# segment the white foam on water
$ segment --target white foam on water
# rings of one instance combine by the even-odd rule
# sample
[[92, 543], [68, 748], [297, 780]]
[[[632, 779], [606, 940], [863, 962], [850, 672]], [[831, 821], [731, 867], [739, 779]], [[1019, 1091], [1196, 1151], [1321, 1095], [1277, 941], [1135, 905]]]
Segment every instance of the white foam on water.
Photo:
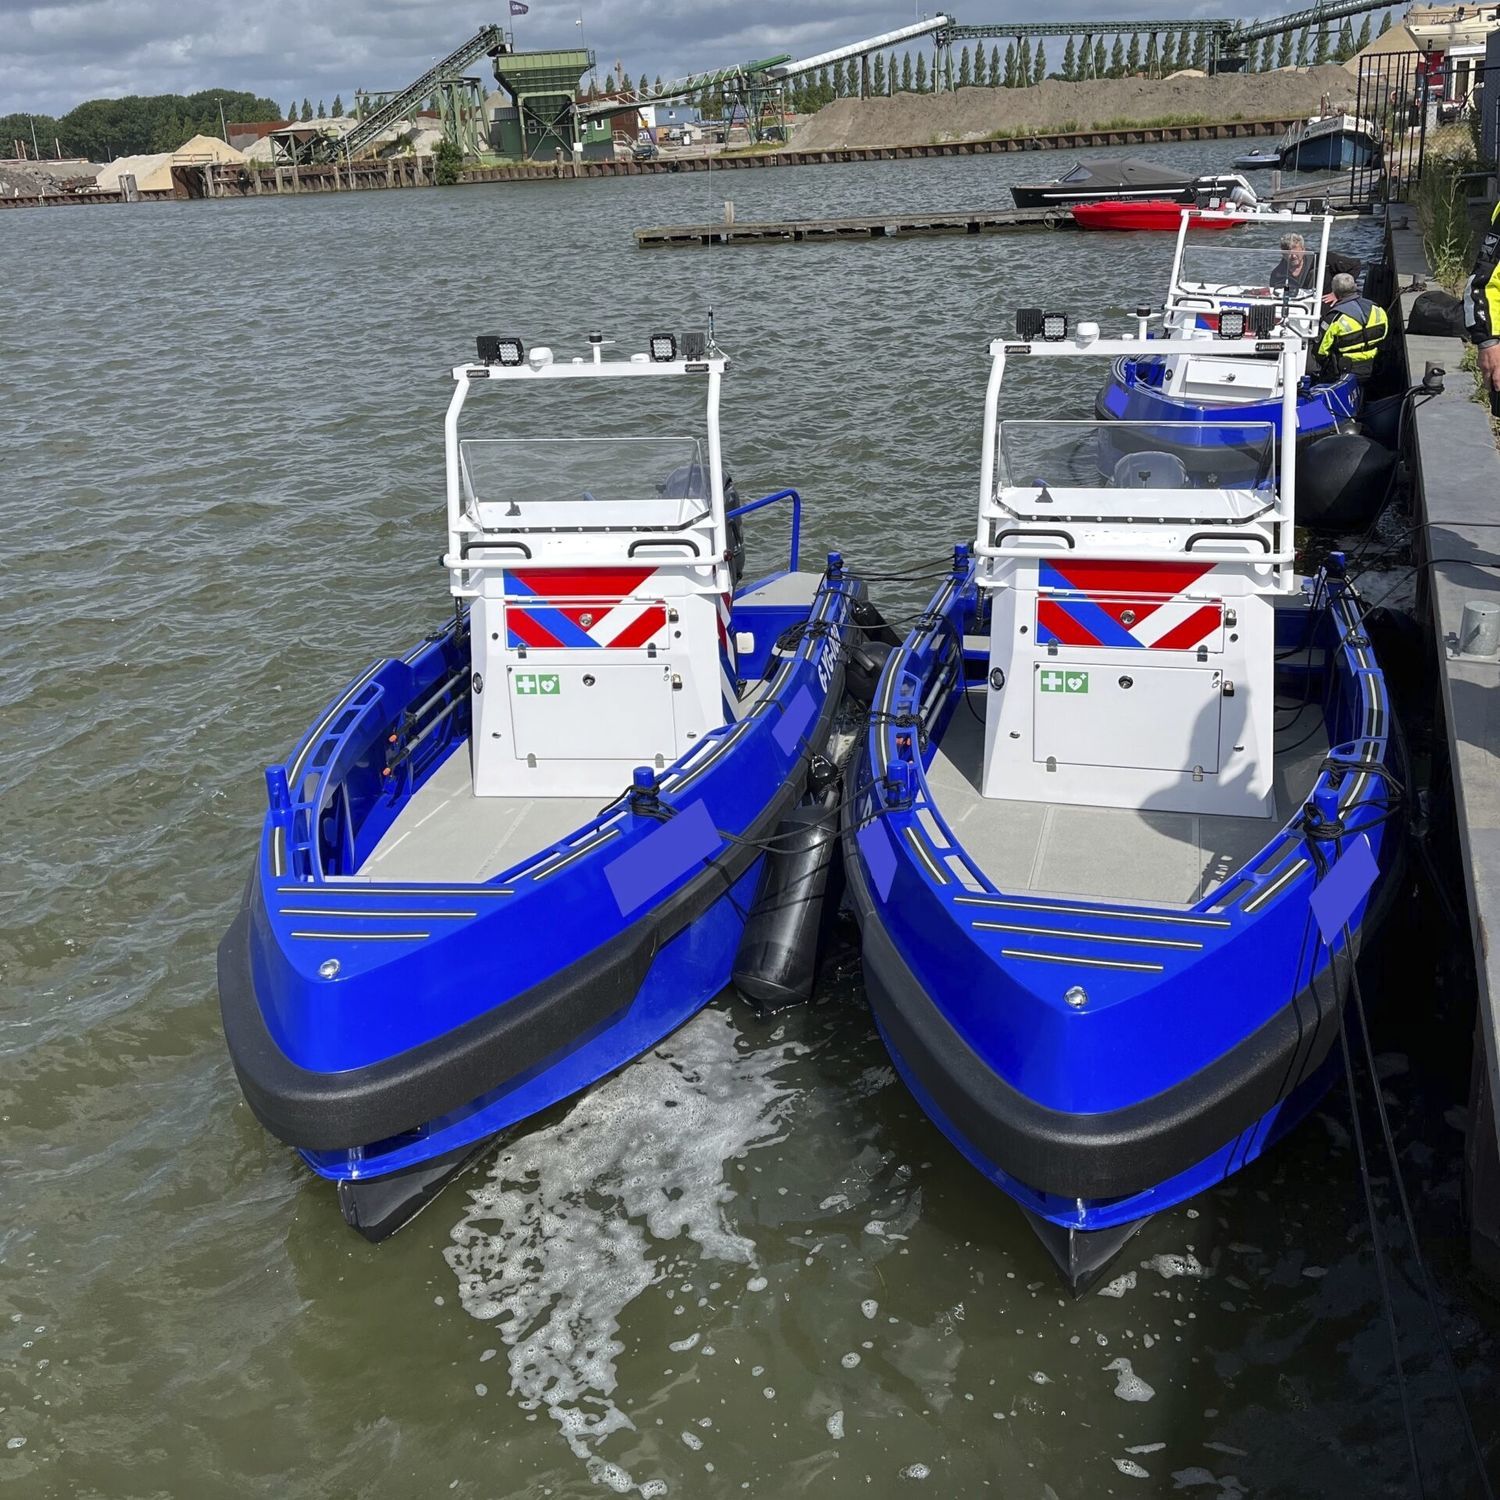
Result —
[[1115, 1393], [1120, 1399], [1135, 1402], [1151, 1401], [1155, 1394], [1154, 1388], [1133, 1371], [1131, 1361], [1123, 1357], [1118, 1357], [1105, 1367], [1106, 1371], [1117, 1373]]
[[698, 1343], [701, 1337], [701, 1331], [697, 1331], [683, 1339], [670, 1342], [669, 1349], [674, 1352], [684, 1352], [692, 1350]]
[[1328, 1274], [1326, 1268], [1319, 1266], [1310, 1266], [1304, 1268], [1301, 1274], [1305, 1277], [1311, 1279], [1320, 1279]]
[[858, 1366], [861, 1361], [861, 1356], [856, 1352], [851, 1351], [845, 1354], [841, 1358], [841, 1365], [846, 1369], [852, 1369]]
[[747, 1290], [753, 1292], [757, 1292], [765, 1290], [768, 1284], [767, 1278], [763, 1276], [757, 1275], [748, 1279], [746, 1283]]
[[755, 1147], [773, 1143], [796, 1093], [773, 1075], [800, 1047], [790, 1044], [742, 1052], [728, 1015], [709, 1009], [679, 1030], [667, 1043], [577, 1099], [561, 1121], [515, 1135], [496, 1160], [486, 1181], [470, 1189], [468, 1208], [445, 1254], [466, 1312], [493, 1325], [507, 1350], [512, 1394], [526, 1412], [544, 1408], [593, 1481], [619, 1493], [647, 1489], [598, 1452], [611, 1434], [634, 1427], [615, 1399], [621, 1314], [643, 1292], [658, 1281], [680, 1278], [683, 1236], [706, 1258], [754, 1265], [754, 1245], [730, 1226], [724, 1208], [736, 1195], [726, 1181], [725, 1164]]
[[1199, 1262], [1196, 1256], [1190, 1253], [1183, 1254], [1160, 1254], [1142, 1263], [1143, 1267], [1154, 1270], [1166, 1280], [1181, 1276], [1196, 1278], [1204, 1278], [1210, 1275], [1210, 1271]]
[[930, 1469], [925, 1463], [917, 1462], [903, 1467], [900, 1472], [900, 1477], [908, 1479], [924, 1480], [930, 1476]]
[[837, 1441], [842, 1439], [844, 1435], [844, 1411], [840, 1408], [829, 1415], [826, 1422], [826, 1427], [830, 1437]]
[[1041, 1371], [1033, 1371], [1029, 1377], [1032, 1382], [1040, 1386], [1052, 1383], [1051, 1378]]
[[680, 1440], [690, 1449], [694, 1451], [700, 1451], [703, 1446], [703, 1441], [697, 1435], [687, 1431], [680, 1433]]
[[1125, 1476], [1145, 1479], [1150, 1477], [1150, 1472], [1141, 1465], [1130, 1459], [1115, 1458], [1113, 1462], [1117, 1469]]
[[873, 1299], [866, 1299], [861, 1304], [861, 1311], [866, 1318], [872, 1320], [877, 1316], [879, 1309], [879, 1305], [877, 1301]]
[[852, 1207], [850, 1200], [845, 1194], [839, 1193], [830, 1196], [821, 1201], [819, 1205], [820, 1212], [836, 1208], [843, 1209], [848, 1209]]
[[1144, 1455], [1163, 1450], [1167, 1445], [1163, 1442], [1151, 1443], [1127, 1447], [1126, 1452], [1135, 1455]]
[[8, 1450], [18, 1450], [26, 1445], [27, 1439], [23, 1436], [16, 1436], [8, 1439], [6, 1446]]
[[1116, 1277], [1104, 1286], [1097, 1290], [1097, 1295], [1114, 1298], [1123, 1298], [1127, 1292], [1134, 1289], [1137, 1284], [1137, 1274], [1133, 1270]]

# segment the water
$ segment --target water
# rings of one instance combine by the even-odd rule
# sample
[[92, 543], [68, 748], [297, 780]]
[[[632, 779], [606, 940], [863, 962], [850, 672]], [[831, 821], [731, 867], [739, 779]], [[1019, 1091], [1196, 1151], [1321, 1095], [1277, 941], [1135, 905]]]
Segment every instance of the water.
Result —
[[[535, 1122], [389, 1244], [371, 1248], [342, 1228], [330, 1194], [260, 1130], [240, 1101], [217, 1027], [213, 951], [241, 889], [263, 798], [259, 774], [351, 672], [442, 618], [440, 420], [451, 366], [486, 329], [572, 345], [592, 325], [638, 340], [651, 326], [696, 324], [709, 301], [735, 360], [723, 411], [730, 460], [745, 495], [793, 482], [808, 496], [810, 554], [839, 543], [858, 567], [889, 570], [939, 555], [971, 528], [985, 344], [1022, 302], [1126, 310], [1161, 291], [1165, 240], [1061, 235], [672, 253], [635, 251], [632, 226], [716, 216], [726, 194], [745, 218], [1003, 201], [1005, 184], [1060, 161], [1029, 156], [591, 183], [0, 216], [4, 466], [0, 654], [5, 856], [0, 866], [0, 1486], [8, 1496], [661, 1494], [1400, 1495], [1412, 1493], [1342, 1095], [1268, 1159], [1189, 1207], [1160, 1216], [1119, 1262], [1108, 1295], [1069, 1302], [1028, 1231], [912, 1107], [873, 1033], [852, 962], [805, 1013], [762, 1024], [726, 1000], [592, 1094]], [[1464, 1088], [1429, 1041], [1430, 986], [1387, 1026], [1387, 1089], [1481, 1433], [1496, 1432], [1494, 1315], [1463, 1295], [1454, 1116]], [[1399, 1276], [1396, 1299], [1431, 1494], [1466, 1494], [1461, 1444], [1419, 1301]], [[1208, 167], [1229, 151], [1203, 146], [1172, 158]]]

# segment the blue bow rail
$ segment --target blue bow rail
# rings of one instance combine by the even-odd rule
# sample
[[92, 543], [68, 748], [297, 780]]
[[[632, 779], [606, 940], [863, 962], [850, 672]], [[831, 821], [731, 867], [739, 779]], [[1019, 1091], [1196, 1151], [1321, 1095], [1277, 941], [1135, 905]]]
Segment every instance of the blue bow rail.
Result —
[[798, 490], [787, 487], [726, 511], [726, 521], [738, 518], [781, 501], [790, 500], [792, 508], [788, 571], [795, 573], [798, 569], [800, 546], [801, 514], [801, 498]]

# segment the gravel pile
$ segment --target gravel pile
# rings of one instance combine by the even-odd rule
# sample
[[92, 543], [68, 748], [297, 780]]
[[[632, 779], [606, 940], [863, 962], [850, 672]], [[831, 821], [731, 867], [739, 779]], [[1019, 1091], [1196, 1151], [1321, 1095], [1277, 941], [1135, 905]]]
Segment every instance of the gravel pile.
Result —
[[35, 196], [67, 192], [80, 183], [76, 173], [70, 173], [66, 181], [37, 164], [12, 163], [0, 164], [0, 197]]
[[1326, 94], [1333, 108], [1352, 107], [1357, 80], [1340, 65], [1311, 68], [1291, 68], [1264, 74], [1197, 76], [1186, 73], [1159, 80], [1136, 78], [1069, 83], [1050, 79], [1027, 89], [969, 88], [942, 94], [899, 94], [890, 98], [838, 99], [798, 126], [791, 142], [793, 149], [823, 150], [850, 147], [915, 145], [986, 138], [1000, 134], [1020, 136], [1168, 121], [1288, 118], [1313, 114]]

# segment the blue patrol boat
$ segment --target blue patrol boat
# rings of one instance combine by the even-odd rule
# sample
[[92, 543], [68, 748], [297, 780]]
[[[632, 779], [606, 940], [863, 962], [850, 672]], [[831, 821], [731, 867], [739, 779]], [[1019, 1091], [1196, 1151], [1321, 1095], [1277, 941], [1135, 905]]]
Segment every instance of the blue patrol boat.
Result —
[[[1130, 423], [1172, 422], [1210, 427], [1223, 418], [1278, 427], [1282, 419], [1279, 362], [1273, 356], [1251, 363], [1222, 357], [1224, 336], [1267, 340], [1285, 331], [1314, 346], [1318, 340], [1332, 215], [1265, 209], [1216, 208], [1200, 213], [1202, 223], [1234, 223], [1241, 229], [1231, 247], [1195, 236], [1186, 216], [1179, 227], [1171, 278], [1154, 349], [1115, 361], [1095, 404], [1100, 420]], [[1332, 377], [1297, 369], [1294, 429], [1304, 445], [1329, 436], [1353, 433], [1362, 402], [1360, 383], [1351, 372]], [[1143, 308], [1137, 317], [1143, 338], [1148, 331], [1149, 312]], [[1303, 243], [1295, 253], [1283, 248], [1283, 241], [1295, 237]]]
[[[1291, 424], [1245, 423], [1225, 437], [1244, 455], [1259, 451], [1258, 480], [1227, 484], [1166, 452], [1143, 427], [1107, 477], [1099, 472], [1104, 423], [998, 419], [1006, 363], [1036, 376], [1060, 358], [1138, 359], [1150, 345], [1047, 318], [1049, 339], [996, 340], [986, 402], [978, 530], [879, 679], [843, 832], [849, 894], [861, 927], [865, 987], [895, 1066], [933, 1121], [983, 1174], [1018, 1203], [1075, 1289], [1085, 1286], [1149, 1215], [1211, 1187], [1259, 1156], [1306, 1115], [1329, 1083], [1355, 955], [1372, 934], [1400, 876], [1401, 769], [1386, 685], [1362, 625], [1362, 606], [1336, 563], [1307, 578], [1294, 572], [1296, 453]], [[1298, 340], [1273, 341], [1286, 407], [1293, 401]], [[1256, 342], [1229, 340], [1221, 356], [1248, 369], [1259, 361]]]
[[[782, 821], [823, 790], [859, 589], [832, 556], [825, 572], [798, 570], [799, 495], [789, 489], [740, 505], [721, 460], [718, 399], [727, 362], [708, 334], [653, 335], [648, 354], [608, 358], [600, 335], [575, 359], [498, 335], [479, 339], [479, 360], [457, 366], [445, 430], [450, 623], [400, 656], [376, 659], [329, 703], [291, 754], [266, 772], [269, 804], [243, 903], [219, 949], [218, 980], [225, 1037], [245, 1098], [261, 1122], [336, 1186], [346, 1221], [373, 1240], [398, 1229], [495, 1133], [580, 1090], [659, 1042], [728, 985], [763, 867], [775, 858]], [[513, 438], [459, 435], [466, 402], [475, 393], [541, 398], [532, 431], [576, 431], [589, 396], [629, 403], [609, 431], [637, 427], [640, 403], [687, 389], [706, 396], [706, 454], [697, 437]], [[753, 582], [742, 580], [741, 518], [778, 502], [792, 511], [789, 567]]]

